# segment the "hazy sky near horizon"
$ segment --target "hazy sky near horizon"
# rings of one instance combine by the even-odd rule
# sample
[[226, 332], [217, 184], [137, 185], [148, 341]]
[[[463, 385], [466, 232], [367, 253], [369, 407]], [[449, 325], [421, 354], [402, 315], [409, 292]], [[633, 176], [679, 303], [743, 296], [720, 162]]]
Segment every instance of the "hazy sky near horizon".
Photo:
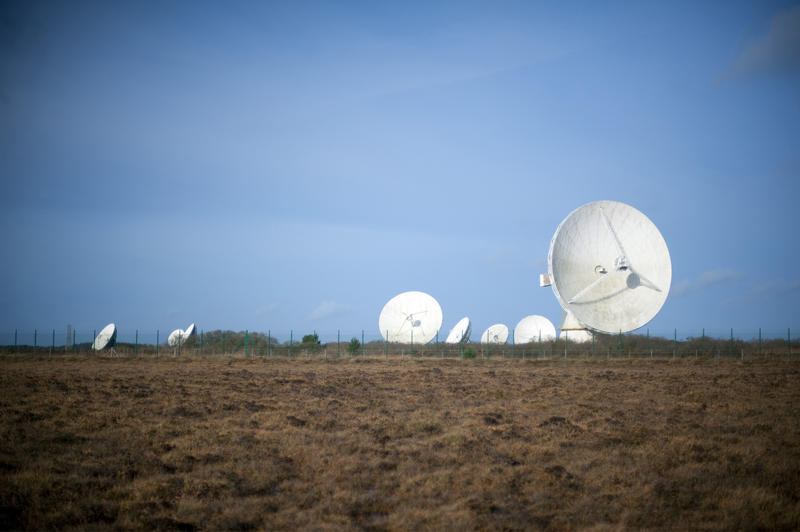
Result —
[[430, 292], [443, 308], [442, 336], [464, 315], [473, 320], [473, 338], [498, 321], [512, 327], [527, 314], [542, 314], [558, 325], [561, 310], [551, 290], [538, 285], [554, 230], [569, 212], [587, 202], [608, 198], [634, 205], [657, 225], [671, 249], [673, 288], [660, 314], [648, 326], [656, 335], [686, 332], [800, 328], [800, 240], [797, 235], [800, 182], [800, 5], [796, 2], [188, 2], [87, 2], [5, 1], [0, 4], [0, 239], [0, 326], [1, 330], [98, 329], [113, 320], [125, 335], [137, 329], [169, 331], [195, 321], [200, 328], [306, 333], [317, 329], [324, 338], [365, 329], [368, 338], [378, 336], [378, 313], [389, 298], [408, 289]]

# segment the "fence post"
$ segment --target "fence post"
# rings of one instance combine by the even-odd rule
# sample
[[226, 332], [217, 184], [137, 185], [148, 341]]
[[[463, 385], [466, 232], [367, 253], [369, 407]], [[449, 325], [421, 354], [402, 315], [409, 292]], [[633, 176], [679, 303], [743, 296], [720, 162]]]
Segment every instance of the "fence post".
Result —
[[704, 356], [705, 354], [704, 348], [705, 344], [705, 330], [703, 327], [702, 331], [701, 344], [701, 356]]
[[268, 334], [267, 349], [268, 357], [271, 358], [271, 330], [268, 330]]
[[50, 355], [51, 357], [55, 347], [55, 331], [53, 328], [52, 333], [52, 340], [50, 352]]
[[178, 357], [180, 357], [182, 353], [182, 335], [178, 335]]
[[38, 331], [36, 328], [34, 331], [34, 353], [36, 352], [38, 345]]
[[388, 335], [389, 337], [388, 328], [386, 332], [385, 343], [385, 359], [388, 360]]
[[539, 330], [538, 342], [539, 346], [539, 357], [542, 358], [543, 356], [543, 351], [541, 335], [541, 330]]
[[759, 357], [763, 356], [762, 355], [762, 330], [760, 326], [759, 328]]
[[18, 333], [17, 329], [15, 329], [14, 334], [14, 343], [15, 353], [17, 354], [19, 353], [18, 348]]
[[340, 329], [337, 329], [337, 358], [341, 357], [340, 356]]
[[649, 352], [650, 356], [651, 360], [652, 358], [652, 352], [650, 348], [650, 340], [649, 327], [647, 330], [646, 349], [646, 351]]
[[76, 332], [73, 328], [72, 335], [72, 348], [73, 354], [76, 350], [76, 345], [75, 341], [76, 337]]
[[362, 352], [362, 358], [365, 358], [365, 348], [364, 335], [364, 331], [362, 328], [362, 336], [361, 340]]
[[248, 330], [245, 330], [244, 345], [244, 357], [246, 358], [248, 357], [249, 337]]
[[288, 351], [288, 356], [290, 357], [292, 356], [291, 349], [292, 351], [293, 335], [293, 330], [290, 330], [290, 341]]
[[413, 357], [414, 353], [414, 349], [413, 334], [413, 325], [412, 327], [410, 336], [411, 344], [411, 348], [410, 353]]
[[730, 342], [729, 349], [729, 356], [732, 357], [733, 355], [733, 349], [734, 341], [733, 332], [733, 328], [731, 328]]
[[568, 348], [568, 331], [564, 329], [563, 334], [565, 342], [564, 358], [566, 359], [567, 358]]
[[789, 359], [791, 359], [791, 337], [790, 328], [787, 328], [787, 348], [788, 346], [787, 357]]
[[622, 356], [622, 335], [621, 330], [620, 328], [618, 335], [618, 357], [621, 358]]
[[159, 335], [159, 331], [157, 328], [156, 350], [156, 357], [158, 357], [159, 353], [159, 346], [160, 342]]
[[200, 337], [200, 341], [199, 352], [200, 356], [203, 356], [204, 333], [204, 332], [205, 331], [201, 330]]
[[224, 357], [225, 353], [225, 333], [223, 330], [222, 335], [222, 354]]
[[134, 356], [138, 355], [138, 329], [136, 329], [135, 344]]
[[435, 358], [439, 358], [439, 344], [438, 329], [436, 333], [435, 344]]
[[674, 332], [673, 351], [673, 358], [677, 357], [676, 356], [677, 350], [677, 330], [675, 327]]
[[512, 328], [511, 335], [511, 342], [512, 358], [515, 358], [515, 343], [514, 332]]

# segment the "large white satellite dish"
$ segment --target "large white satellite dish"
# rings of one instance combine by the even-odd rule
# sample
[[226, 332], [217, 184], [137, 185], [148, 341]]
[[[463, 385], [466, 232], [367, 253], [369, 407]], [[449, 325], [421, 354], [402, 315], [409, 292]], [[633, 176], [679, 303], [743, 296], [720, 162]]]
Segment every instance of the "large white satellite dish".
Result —
[[452, 328], [445, 341], [445, 343], [451, 344], [455, 344], [464, 342], [468, 342], [471, 334], [471, 323], [468, 317], [464, 317]]
[[507, 341], [509, 330], [507, 326], [503, 324], [494, 324], [484, 331], [481, 337], [480, 344], [503, 344]]
[[98, 351], [115, 345], [117, 331], [114, 323], [110, 323], [101, 330], [94, 339], [92, 346], [93, 349]]
[[437, 334], [442, 322], [442, 310], [437, 301], [427, 293], [416, 291], [408, 291], [395, 296], [386, 303], [379, 316], [379, 329], [381, 334], [386, 341], [396, 343], [404, 343], [425, 344], [431, 341]]
[[185, 341], [184, 335], [184, 331], [181, 329], [176, 329], [171, 332], [168, 337], [167, 343], [171, 347], [177, 346]]
[[629, 205], [614, 201], [597, 201], [582, 206], [570, 213], [559, 225], [552, 239], [548, 256], [548, 274], [542, 277], [542, 285], [550, 284], [562, 308], [568, 314], [565, 322], [574, 322], [561, 329], [584, 328], [611, 334], [635, 330], [649, 322], [663, 306], [671, 286], [671, 260], [665, 241], [655, 225], [642, 213]]
[[531, 315], [522, 319], [516, 326], [514, 330], [514, 344], [521, 344], [542, 341], [551, 341], [556, 339], [556, 334], [555, 327], [551, 321], [544, 317], [539, 315]]

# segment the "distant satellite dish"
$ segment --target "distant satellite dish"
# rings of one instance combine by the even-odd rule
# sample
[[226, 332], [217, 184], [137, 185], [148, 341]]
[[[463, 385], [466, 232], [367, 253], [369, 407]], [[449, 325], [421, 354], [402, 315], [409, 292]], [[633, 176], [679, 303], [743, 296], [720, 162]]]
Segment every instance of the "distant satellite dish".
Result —
[[551, 341], [556, 339], [556, 332], [553, 323], [545, 317], [538, 315], [531, 315], [522, 319], [517, 325], [514, 330], [514, 344], [521, 344], [542, 341]]
[[586, 343], [592, 341], [592, 332], [588, 330], [584, 329], [566, 329], [561, 331], [560, 336], [561, 339], [564, 339], [571, 343]]
[[437, 334], [442, 322], [442, 314], [441, 307], [435, 299], [426, 293], [417, 291], [410, 291], [399, 294], [388, 301], [383, 308], [379, 317], [379, 327], [381, 334], [386, 341], [396, 343], [404, 343], [425, 344], [431, 341]]
[[451, 344], [455, 344], [464, 342], [468, 342], [471, 334], [471, 323], [468, 317], [464, 317], [452, 328], [445, 341], [445, 343]]
[[575, 321], [583, 327], [610, 334], [635, 330], [649, 322], [661, 309], [669, 292], [671, 281], [671, 260], [665, 241], [655, 225], [642, 213], [629, 205], [614, 201], [596, 201], [582, 206], [570, 213], [559, 225], [552, 239], [548, 256], [549, 278], [543, 279], [542, 285], [549, 281], [560, 304], [567, 314], [567, 321]]
[[509, 331], [507, 326], [503, 324], [494, 324], [484, 331], [481, 337], [480, 344], [502, 344], [506, 343], [508, 337]]
[[114, 323], [110, 323], [101, 330], [96, 336], [92, 345], [92, 348], [97, 351], [102, 350], [115, 345], [117, 332], [116, 327]]
[[167, 342], [169, 346], [173, 347], [183, 343], [185, 341], [184, 336], [184, 331], [181, 329], [176, 329], [169, 334]]

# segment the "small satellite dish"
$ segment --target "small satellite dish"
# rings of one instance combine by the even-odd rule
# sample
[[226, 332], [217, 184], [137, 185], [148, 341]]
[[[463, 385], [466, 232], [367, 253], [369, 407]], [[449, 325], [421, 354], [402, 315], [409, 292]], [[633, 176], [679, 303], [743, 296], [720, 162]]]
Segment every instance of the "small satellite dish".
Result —
[[586, 343], [592, 341], [592, 332], [586, 329], [565, 329], [561, 331], [559, 338], [566, 340], [571, 343]]
[[445, 343], [451, 344], [464, 343], [468, 342], [471, 334], [471, 323], [468, 317], [464, 317], [452, 328], [445, 341]]
[[480, 344], [502, 344], [506, 343], [508, 337], [509, 331], [507, 326], [503, 324], [494, 324], [484, 331], [481, 337]]
[[184, 335], [184, 331], [181, 329], [176, 329], [171, 332], [168, 337], [167, 343], [171, 347], [177, 346], [185, 341]]
[[386, 303], [379, 316], [379, 325], [380, 333], [386, 341], [396, 343], [404, 343], [425, 344], [431, 341], [437, 334], [442, 322], [442, 310], [437, 301], [427, 293], [416, 291], [408, 291], [395, 296]]
[[184, 335], [183, 333], [184, 340], [196, 335], [196, 328], [194, 323], [191, 323], [184, 331]]
[[614, 201], [597, 201], [582, 206], [570, 213], [559, 225], [552, 239], [548, 256], [548, 275], [540, 284], [550, 282], [555, 295], [567, 316], [565, 322], [576, 322], [580, 327], [611, 334], [635, 330], [649, 322], [661, 309], [669, 292], [671, 281], [671, 260], [665, 241], [655, 225], [642, 213], [629, 205]]
[[516, 326], [514, 330], [514, 344], [521, 344], [542, 341], [551, 341], [556, 339], [556, 332], [553, 323], [545, 317], [538, 315], [531, 315], [522, 319]]
[[101, 330], [96, 336], [92, 345], [92, 348], [97, 351], [102, 350], [115, 345], [117, 332], [116, 327], [114, 323], [110, 323]]

